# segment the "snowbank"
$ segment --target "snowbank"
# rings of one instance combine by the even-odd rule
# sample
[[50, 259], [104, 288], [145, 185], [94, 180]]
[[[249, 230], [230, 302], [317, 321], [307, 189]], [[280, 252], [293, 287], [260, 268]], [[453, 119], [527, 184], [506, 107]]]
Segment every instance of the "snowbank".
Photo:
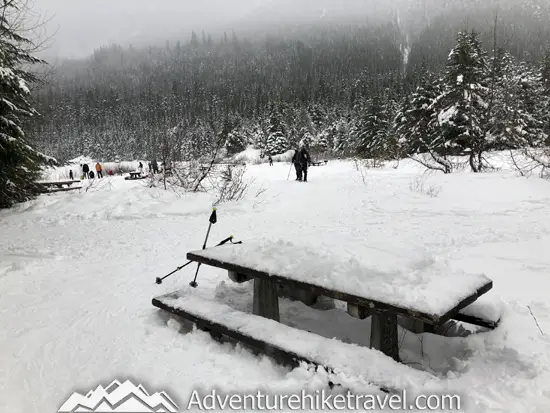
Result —
[[[85, 183], [87, 191], [43, 195], [12, 210], [0, 211], [0, 412], [54, 412], [77, 390], [83, 394], [116, 378], [142, 382], [149, 392], [165, 390], [184, 411], [191, 392], [198, 387], [235, 393], [255, 389], [288, 394], [314, 388], [328, 389], [326, 375], [300, 367], [292, 371], [239, 346], [217, 344], [207, 333], [192, 330], [151, 306], [151, 298], [188, 287], [197, 267], [192, 265], [166, 279], [162, 285], [155, 284], [155, 277], [164, 276], [186, 262], [186, 253], [202, 247], [214, 198], [210, 193], [188, 194], [154, 188], [117, 176]], [[509, 168], [502, 153], [502, 170], [486, 173], [427, 174], [413, 162], [402, 162], [399, 168], [368, 169], [363, 175], [352, 162], [332, 161], [322, 167], [311, 167], [308, 184], [288, 180], [289, 164], [251, 165], [246, 173], [256, 179], [243, 200], [220, 206], [207, 245], [212, 246], [233, 233], [236, 240], [267, 238], [284, 240], [351, 261], [383, 273], [432, 274], [486, 274], [495, 284], [483, 298], [495, 303], [493, 315], [502, 314], [502, 323], [495, 331], [463, 337], [442, 337], [429, 334], [418, 335], [399, 329], [400, 355], [408, 368], [426, 371], [436, 378], [429, 389], [416, 382], [417, 391], [462, 395], [462, 412], [473, 413], [502, 412], [540, 413], [548, 411], [550, 372], [550, 305], [548, 301], [550, 258], [549, 181], [522, 178]], [[280, 299], [281, 322], [327, 337], [369, 346], [370, 320], [359, 320], [346, 315], [344, 303], [323, 298], [313, 309], [298, 302]], [[243, 312], [252, 310], [252, 283], [232, 284], [226, 272], [201, 265], [197, 288], [189, 292], [214, 299]], [[387, 381], [402, 379], [398, 370], [390, 368], [377, 371]], [[363, 394], [373, 390], [360, 381], [348, 379], [346, 385]], [[452, 283], [442, 286], [442, 294], [453, 289]]]
[[[236, 162], [245, 163], [251, 165], [256, 165], [269, 162], [267, 156], [261, 157], [262, 151], [249, 146], [246, 150], [235, 155], [231, 159]], [[290, 162], [292, 158], [294, 152], [290, 150], [284, 153], [272, 156], [273, 162]]]

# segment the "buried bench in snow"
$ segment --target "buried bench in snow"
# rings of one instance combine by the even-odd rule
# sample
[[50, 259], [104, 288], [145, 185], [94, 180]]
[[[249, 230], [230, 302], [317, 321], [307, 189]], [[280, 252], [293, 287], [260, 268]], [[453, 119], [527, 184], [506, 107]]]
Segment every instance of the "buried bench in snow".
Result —
[[417, 320], [401, 317], [398, 318], [398, 325], [403, 328], [418, 334], [425, 333], [452, 337], [453, 336], [460, 336], [464, 337], [479, 331], [479, 329], [472, 330], [462, 324], [463, 323], [482, 328], [481, 331], [492, 330], [498, 327], [501, 320], [502, 310], [499, 304], [484, 299], [488, 296], [483, 296], [482, 298], [456, 312], [449, 321], [438, 325], [433, 325], [422, 323]]
[[60, 192], [65, 191], [69, 191], [83, 188], [81, 186], [71, 186], [75, 183], [81, 183], [77, 180], [66, 180], [64, 181], [40, 181], [36, 182], [39, 186], [42, 193]]
[[138, 180], [147, 179], [147, 175], [145, 175], [140, 172], [129, 172], [129, 175], [123, 179], [128, 180]]
[[225, 245], [187, 253], [187, 259], [228, 271], [231, 279], [240, 282], [254, 279], [253, 313], [279, 322], [279, 308], [278, 301], [281, 285], [288, 291], [300, 291], [306, 295], [323, 296], [346, 302], [351, 315], [361, 318], [371, 317], [371, 335], [370, 346], [399, 362], [398, 333], [398, 318], [430, 326], [442, 326], [492, 288], [492, 281], [483, 274], [451, 273], [449, 269], [431, 262], [420, 270], [385, 272], [375, 268], [370, 268], [354, 260], [343, 260], [326, 251], [321, 252], [311, 248], [294, 245], [284, 241], [254, 240], [236, 244]]
[[195, 291], [180, 291], [153, 299], [153, 305], [195, 323], [198, 328], [209, 332], [214, 336], [218, 334], [228, 337], [271, 357], [297, 366], [302, 362], [325, 368], [329, 373], [336, 375], [342, 374], [349, 378], [359, 378], [387, 392], [404, 390], [421, 387], [438, 380], [428, 372], [410, 368], [387, 357], [379, 351], [329, 338], [291, 327], [273, 320], [236, 310], [225, 304], [198, 296]]

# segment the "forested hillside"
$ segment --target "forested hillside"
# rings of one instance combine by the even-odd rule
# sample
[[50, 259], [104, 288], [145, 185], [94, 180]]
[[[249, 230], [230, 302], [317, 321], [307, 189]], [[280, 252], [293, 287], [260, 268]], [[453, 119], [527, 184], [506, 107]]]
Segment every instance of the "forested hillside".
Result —
[[[308, 23], [271, 26], [260, 32], [251, 25], [219, 35], [195, 31], [188, 41], [167, 41], [165, 45], [142, 48], [113, 45], [99, 49], [87, 60], [65, 61], [56, 67], [52, 79], [35, 93], [36, 105], [42, 116], [34, 122], [30, 132], [40, 148], [63, 160], [82, 153], [103, 159], [156, 157], [169, 146], [174, 160], [192, 158], [209, 149], [216, 138], [222, 138], [229, 152], [237, 152], [251, 143], [273, 154], [285, 151], [302, 139], [310, 140], [317, 151], [332, 151], [369, 157], [397, 158], [415, 152], [471, 152], [472, 146], [460, 125], [470, 121], [469, 130], [481, 129], [473, 134], [484, 141], [483, 149], [543, 143], [548, 132], [548, 83], [550, 67], [550, 29], [547, 24], [549, 6], [535, 0], [497, 8], [476, 2], [448, 2], [435, 8], [426, 0], [388, 13], [385, 23], [380, 20], [340, 23], [330, 19], [330, 9], [325, 8], [323, 18], [315, 20], [316, 8]], [[478, 108], [456, 91], [457, 76], [468, 72], [463, 86], [475, 91]], [[458, 112], [457, 108], [475, 112], [479, 119]], [[453, 115], [463, 117], [459, 120], [447, 122]]]

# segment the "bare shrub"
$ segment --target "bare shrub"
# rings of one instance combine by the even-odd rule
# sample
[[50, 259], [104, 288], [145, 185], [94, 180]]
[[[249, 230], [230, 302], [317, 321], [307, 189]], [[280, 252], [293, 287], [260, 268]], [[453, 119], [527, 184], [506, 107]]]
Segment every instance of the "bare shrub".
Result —
[[550, 148], [525, 148], [516, 156], [513, 151], [510, 151], [510, 158], [515, 169], [519, 172], [521, 176], [530, 176], [537, 171], [539, 178], [550, 179]]
[[423, 194], [433, 198], [437, 197], [441, 193], [442, 187], [437, 185], [428, 184], [427, 181], [428, 176], [425, 172], [424, 174], [418, 176], [413, 179], [409, 186], [411, 191]]
[[262, 185], [257, 191], [255, 195], [255, 202], [254, 200], [253, 208], [255, 208], [259, 205], [263, 203], [263, 202], [260, 198], [260, 197], [266, 190]]
[[367, 170], [368, 168], [364, 165], [364, 161], [360, 159], [355, 158], [354, 160], [354, 164], [356, 169], [359, 173], [363, 184], [367, 184]]
[[214, 205], [218, 205], [225, 202], [241, 200], [246, 194], [252, 182], [251, 180], [245, 180], [246, 166], [238, 165], [228, 165], [220, 172], [219, 176], [214, 178], [212, 185], [215, 191], [217, 199]]
[[441, 156], [432, 151], [428, 152], [429, 153], [421, 154], [409, 155], [408, 158], [418, 163], [424, 167], [428, 170], [440, 171], [446, 174], [449, 174], [456, 170], [458, 165], [445, 156]]

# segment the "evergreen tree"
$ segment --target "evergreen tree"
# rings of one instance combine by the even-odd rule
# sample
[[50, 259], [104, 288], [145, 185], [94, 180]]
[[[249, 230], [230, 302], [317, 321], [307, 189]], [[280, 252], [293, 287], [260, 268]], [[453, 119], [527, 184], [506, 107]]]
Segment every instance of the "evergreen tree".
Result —
[[539, 146], [542, 142], [542, 121], [536, 116], [537, 104], [540, 98], [539, 93], [537, 74], [525, 65], [517, 63], [511, 55], [503, 50], [498, 50], [492, 60], [492, 70], [490, 90], [489, 108], [487, 117], [486, 140], [491, 149], [512, 149], [530, 146]]
[[17, 33], [9, 19], [17, 15], [19, 2], [3, 2], [0, 8], [0, 89], [2, 97], [0, 104], [0, 208], [10, 207], [15, 203], [32, 199], [38, 190], [36, 181], [40, 176], [41, 165], [49, 159], [34, 149], [27, 140], [23, 128], [23, 118], [30, 117], [38, 114], [29, 102], [30, 91], [28, 86], [37, 80], [36, 76], [27, 70], [26, 66], [44, 63], [26, 51], [27, 46], [32, 46], [31, 42]]
[[447, 148], [453, 149], [458, 153], [464, 153], [469, 154], [469, 162], [473, 172], [480, 172], [483, 166], [483, 154], [487, 147], [484, 126], [486, 119], [488, 91], [487, 82], [487, 55], [482, 49], [478, 34], [472, 30], [471, 34], [460, 32], [457, 37], [457, 44], [452, 50], [449, 56], [444, 79], [445, 85], [445, 91], [441, 98], [436, 101], [438, 112], [438, 122], [442, 129], [443, 145]]
[[330, 146], [331, 136], [333, 132], [333, 126], [330, 127], [320, 132], [315, 138], [315, 140], [313, 145], [313, 149], [318, 152], [322, 153], [327, 151]]
[[268, 132], [266, 150], [266, 154], [273, 155], [280, 154], [286, 151], [288, 147], [288, 142], [286, 137], [286, 133], [287, 129], [282, 119], [282, 115], [280, 111], [277, 107], [273, 106], [271, 110], [271, 114], [268, 127]]
[[414, 92], [403, 100], [397, 113], [395, 120], [395, 133], [399, 143], [399, 152], [403, 155], [408, 155], [421, 154], [433, 152], [444, 155], [445, 147], [441, 145], [440, 135], [441, 131], [438, 123], [433, 121], [437, 118], [437, 111], [434, 104], [437, 98], [441, 96], [442, 92], [442, 86], [440, 80], [432, 73], [428, 71], [425, 65], [422, 66], [418, 74], [419, 84]]
[[355, 129], [356, 139], [356, 151], [359, 156], [365, 158], [373, 158], [378, 159], [387, 157], [388, 120], [387, 120], [383, 104], [383, 99], [378, 93], [370, 98], [366, 104], [363, 115]]
[[336, 122], [334, 129], [333, 144], [332, 149], [337, 152], [344, 154], [348, 154], [351, 149], [351, 141], [350, 137], [351, 133], [349, 124], [345, 118], [343, 118]]
[[541, 90], [538, 96], [541, 96], [541, 100], [539, 105], [539, 109], [537, 112], [540, 118], [543, 123], [543, 132], [547, 135], [545, 136], [550, 136], [550, 53], [548, 53], [545, 58], [542, 66], [541, 75]]

